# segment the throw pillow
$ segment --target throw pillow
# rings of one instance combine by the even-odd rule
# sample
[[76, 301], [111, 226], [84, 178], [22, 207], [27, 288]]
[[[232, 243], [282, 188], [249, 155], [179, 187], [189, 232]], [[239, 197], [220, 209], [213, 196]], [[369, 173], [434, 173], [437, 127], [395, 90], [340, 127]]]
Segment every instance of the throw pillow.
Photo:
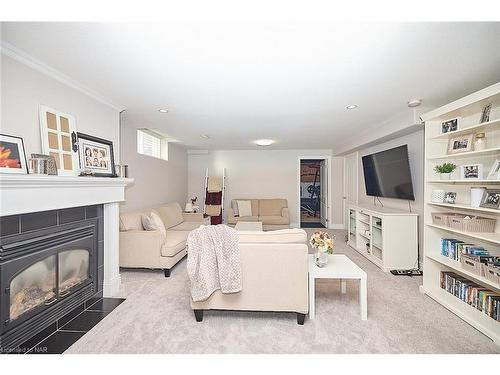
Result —
[[237, 202], [239, 215], [240, 217], [251, 216], [252, 216], [251, 201], [245, 200], [247, 201], [242, 200], [238, 200]]
[[159, 231], [164, 235], [166, 235], [166, 230], [164, 225], [161, 219], [156, 213], [152, 212], [151, 212], [147, 214], [143, 214], [141, 217], [142, 223], [144, 230], [149, 231], [154, 231], [158, 230]]

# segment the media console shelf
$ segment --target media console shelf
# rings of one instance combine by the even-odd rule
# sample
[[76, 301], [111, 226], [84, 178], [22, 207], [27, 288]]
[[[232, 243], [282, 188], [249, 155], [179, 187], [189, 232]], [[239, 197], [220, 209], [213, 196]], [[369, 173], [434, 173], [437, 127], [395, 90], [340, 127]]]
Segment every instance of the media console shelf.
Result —
[[365, 207], [357, 205], [349, 205], [348, 238], [348, 244], [354, 249], [371, 261], [385, 272], [395, 269], [412, 269], [417, 267], [418, 247], [418, 214], [414, 213], [394, 210], [381, 207]]
[[[424, 209], [424, 273], [422, 291], [493, 340], [496, 344], [500, 345], [500, 322], [494, 319], [484, 311], [480, 311], [444, 289], [442, 283], [442, 274], [452, 272], [462, 278], [494, 293], [500, 293], [500, 285], [482, 275], [463, 267], [461, 263], [441, 255], [441, 239], [453, 239], [483, 247], [492, 255], [500, 256], [500, 210], [481, 207], [470, 207], [470, 189], [474, 187], [499, 188], [500, 180], [488, 179], [488, 172], [496, 160], [500, 158], [500, 82], [420, 116], [425, 123], [425, 179], [424, 194], [426, 202]], [[497, 220], [494, 232], [471, 232], [432, 223], [432, 213], [444, 213], [450, 212], [472, 216], [480, 216]], [[458, 135], [484, 133], [487, 141], [486, 148], [457, 154], [447, 154], [449, 139]], [[481, 179], [461, 179], [458, 167], [469, 164], [481, 164], [484, 176], [477, 176]], [[457, 165], [457, 169], [450, 180], [440, 180], [433, 167], [448, 160]], [[437, 189], [457, 193], [456, 202], [452, 204], [431, 201], [432, 191]], [[459, 117], [458, 130], [442, 134], [442, 122]], [[488, 121], [481, 121], [482, 110], [491, 103], [490, 117]]]

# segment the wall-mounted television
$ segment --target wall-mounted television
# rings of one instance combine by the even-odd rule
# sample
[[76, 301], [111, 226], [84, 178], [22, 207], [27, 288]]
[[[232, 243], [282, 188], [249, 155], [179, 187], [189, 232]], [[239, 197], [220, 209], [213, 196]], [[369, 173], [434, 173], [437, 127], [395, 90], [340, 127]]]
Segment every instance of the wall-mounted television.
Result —
[[412, 182], [407, 144], [399, 147], [394, 148], [368, 155], [362, 157], [366, 194], [370, 196], [415, 200]]

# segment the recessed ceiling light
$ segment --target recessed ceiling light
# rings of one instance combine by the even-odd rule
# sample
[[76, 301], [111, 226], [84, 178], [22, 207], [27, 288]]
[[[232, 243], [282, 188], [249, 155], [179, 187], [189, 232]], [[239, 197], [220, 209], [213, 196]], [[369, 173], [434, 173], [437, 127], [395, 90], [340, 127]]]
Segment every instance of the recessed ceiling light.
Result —
[[159, 109], [158, 111], [161, 113], [168, 113], [168, 109]]
[[254, 141], [254, 143], [260, 146], [269, 146], [275, 143], [275, 141], [270, 139], [262, 139]]
[[210, 137], [210, 136], [206, 134], [203, 134], [199, 136], [204, 139], [209, 139]]
[[355, 109], [359, 106], [355, 105], [348, 105], [346, 108], [350, 110], [351, 109]]

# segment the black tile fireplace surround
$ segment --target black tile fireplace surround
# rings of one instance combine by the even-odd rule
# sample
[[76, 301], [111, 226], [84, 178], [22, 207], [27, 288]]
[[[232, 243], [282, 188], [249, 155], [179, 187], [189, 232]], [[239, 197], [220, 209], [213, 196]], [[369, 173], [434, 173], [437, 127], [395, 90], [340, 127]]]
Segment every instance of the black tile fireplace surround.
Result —
[[104, 269], [103, 205], [88, 206], [0, 217], [0, 353], [8, 352], [45, 330], [60, 323], [68, 314], [84, 304], [102, 297]]

